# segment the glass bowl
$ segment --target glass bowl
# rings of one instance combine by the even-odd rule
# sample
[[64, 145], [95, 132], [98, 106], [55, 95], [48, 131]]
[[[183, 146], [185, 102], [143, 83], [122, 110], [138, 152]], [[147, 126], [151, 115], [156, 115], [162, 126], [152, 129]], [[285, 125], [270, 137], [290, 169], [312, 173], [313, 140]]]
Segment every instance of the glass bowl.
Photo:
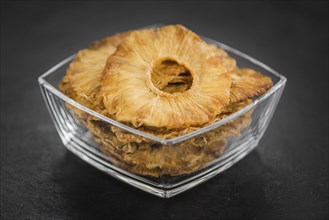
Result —
[[[226, 50], [228, 54], [234, 58], [239, 66], [253, 69], [272, 78], [273, 87], [263, 95], [253, 99], [251, 103], [227, 117], [214, 123], [184, 135], [168, 139], [160, 138], [136, 129], [104, 116], [76, 102], [58, 90], [59, 82], [66, 73], [66, 69], [75, 56], [73, 55], [60, 62], [38, 78], [41, 91], [50, 114], [60, 137], [66, 148], [85, 161], [95, 167], [120, 180], [145, 191], [163, 198], [168, 198], [187, 190], [211, 178], [227, 169], [244, 157], [255, 148], [265, 132], [275, 110], [286, 83], [286, 78], [259, 61], [243, 53], [224, 44], [202, 36], [206, 42], [214, 44]], [[133, 157], [144, 149], [136, 144], [124, 144], [116, 145], [119, 134], [129, 135], [135, 140], [141, 140], [146, 143], [145, 147], [155, 152], [161, 150], [163, 157], [152, 163], [145, 157], [149, 164], [143, 164], [144, 159], [142, 152], [137, 159]], [[150, 173], [145, 172], [145, 167], [151, 169]], [[121, 159], [127, 157], [128, 164]], [[106, 148], [102, 141], [108, 141]], [[199, 143], [203, 142], [195, 148], [195, 143]], [[113, 134], [113, 130], [121, 132]]]

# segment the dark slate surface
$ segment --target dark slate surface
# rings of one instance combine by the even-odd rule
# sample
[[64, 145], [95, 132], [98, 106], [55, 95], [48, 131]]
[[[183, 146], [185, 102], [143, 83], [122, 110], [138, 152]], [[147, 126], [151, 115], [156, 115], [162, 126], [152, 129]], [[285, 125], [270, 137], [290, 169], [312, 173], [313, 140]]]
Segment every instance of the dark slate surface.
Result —
[[[328, 7], [327, 2], [245, 3], [235, 1], [231, 3], [191, 3], [187, 2], [137, 3], [88, 3], [68, 2], [59, 4], [35, 2], [27, 3], [1, 3], [1, 219], [117, 219], [121, 218], [144, 219], [216, 219], [223, 218], [286, 219], [326, 219], [328, 215]], [[180, 23], [203, 35], [219, 40], [257, 58], [288, 77], [288, 84], [270, 126], [257, 149], [233, 167], [207, 182], [172, 199], [160, 199], [120, 182], [88, 165], [65, 149], [55, 130], [42, 99], [37, 83], [37, 77], [53, 65], [99, 38], [118, 32], [149, 25], [155, 23]]]

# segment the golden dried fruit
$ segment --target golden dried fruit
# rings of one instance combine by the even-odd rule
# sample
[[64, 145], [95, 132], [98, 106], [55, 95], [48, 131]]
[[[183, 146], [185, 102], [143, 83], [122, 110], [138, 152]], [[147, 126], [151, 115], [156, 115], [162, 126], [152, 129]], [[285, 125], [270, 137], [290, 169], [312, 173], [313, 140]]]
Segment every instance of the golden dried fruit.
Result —
[[232, 84], [230, 90], [230, 101], [231, 103], [235, 103], [243, 101], [263, 94], [272, 87], [272, 82], [271, 78], [264, 75], [251, 69], [245, 68], [239, 69], [241, 68], [236, 68], [235, 70], [230, 73], [232, 80]]
[[[201, 126], [213, 120], [229, 102], [231, 80], [227, 70], [218, 56], [210, 52], [209, 46], [191, 31], [179, 25], [171, 25], [157, 29], [132, 32], [119, 46], [117, 50], [108, 60], [101, 83], [101, 94], [104, 105], [112, 118], [122, 122], [130, 123], [135, 127], [145, 126], [162, 127], [169, 129], [193, 126]], [[177, 79], [181, 72], [167, 70], [167, 62], [182, 67], [182, 73], [191, 75], [193, 79], [181, 80], [180, 85], [193, 80], [192, 86], [188, 82], [187, 91], [170, 93], [162, 91], [152, 83], [152, 74], [165, 85]], [[163, 79], [158, 76], [158, 65], [162, 66]]]
[[105, 38], [99, 41], [92, 44], [89, 48], [79, 51], [76, 57], [72, 62], [67, 70], [67, 74], [63, 80], [61, 85], [68, 87], [69, 92], [74, 99], [85, 106], [94, 110], [99, 109], [99, 101], [96, 101], [97, 97], [100, 87], [100, 78], [106, 64], [107, 58], [115, 52], [117, 47], [121, 42], [125, 35], [126, 34], [117, 34], [113, 36]]
[[[252, 110], [218, 128], [200, 136], [188, 140], [175, 145], [164, 145], [158, 144], [153, 141], [133, 135], [121, 129], [118, 129], [103, 122], [90, 120], [88, 123], [88, 127], [93, 134], [96, 140], [101, 144], [103, 152], [110, 156], [119, 167], [126, 169], [134, 173], [153, 176], [157, 177], [163, 175], [179, 175], [185, 173], [190, 173], [197, 170], [210, 161], [215, 159], [224, 151], [226, 144], [226, 139], [231, 136], [239, 136], [241, 130], [249, 125], [251, 121], [250, 114], [251, 116]], [[249, 100], [245, 102], [233, 105], [227, 114], [231, 114], [240, 110], [252, 102]]]
[[[197, 130], [229, 116], [250, 104], [252, 98], [263, 94], [272, 87], [271, 79], [253, 70], [237, 68], [236, 61], [222, 49], [204, 42], [193, 32], [179, 25], [169, 25], [158, 29], [138, 30], [112, 36], [95, 43], [88, 48], [79, 52], [67, 71], [59, 86], [60, 90], [68, 96], [83, 105], [110, 118], [123, 122], [134, 127], [143, 132], [165, 139], [177, 137]], [[67, 105], [79, 121], [87, 126], [96, 141], [100, 143], [102, 151], [119, 167], [133, 173], [157, 177], [164, 175], [172, 176], [190, 173], [200, 169], [216, 159], [224, 152], [228, 137], [239, 135], [241, 130], [247, 127], [251, 121], [252, 110], [209, 132], [174, 145], [162, 145], [153, 141], [108, 124], [93, 116], [70, 105]]]

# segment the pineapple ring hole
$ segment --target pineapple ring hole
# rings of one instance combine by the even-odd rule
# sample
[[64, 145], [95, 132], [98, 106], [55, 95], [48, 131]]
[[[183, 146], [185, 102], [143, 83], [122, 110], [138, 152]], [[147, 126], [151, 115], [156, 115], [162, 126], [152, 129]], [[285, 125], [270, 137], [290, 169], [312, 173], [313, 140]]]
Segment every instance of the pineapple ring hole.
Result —
[[193, 78], [190, 70], [185, 66], [180, 64], [174, 60], [166, 58], [167, 59], [162, 59], [158, 60], [153, 63], [153, 68], [151, 74], [151, 80], [153, 85], [158, 89], [164, 92], [171, 93], [185, 92], [191, 88], [193, 82]]

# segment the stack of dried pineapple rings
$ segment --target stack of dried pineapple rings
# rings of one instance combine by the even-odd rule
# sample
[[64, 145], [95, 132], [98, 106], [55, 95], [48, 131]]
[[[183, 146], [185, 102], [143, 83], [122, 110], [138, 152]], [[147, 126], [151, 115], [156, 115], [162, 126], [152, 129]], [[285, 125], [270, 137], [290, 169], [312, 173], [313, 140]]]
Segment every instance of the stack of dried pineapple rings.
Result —
[[[170, 25], [155, 29], [142, 29], [114, 35], [95, 43], [88, 48], [80, 51], [69, 67], [59, 86], [62, 92], [79, 103], [114, 120], [124, 123], [149, 134], [166, 139], [180, 136], [196, 130], [213, 123], [243, 108], [252, 102], [252, 98], [263, 94], [272, 87], [271, 79], [251, 69], [242, 69], [237, 67], [236, 61], [232, 58], [222, 49], [205, 42], [196, 34], [180, 25]], [[99, 143], [104, 153], [108, 155], [116, 165], [124, 169], [137, 174], [158, 177], [165, 175], [174, 176], [194, 172], [220, 156], [225, 148], [228, 136], [239, 136], [241, 130], [249, 125], [251, 121], [251, 111], [231, 121], [220, 127], [202, 135], [174, 145], [160, 145], [151, 140], [110, 125], [70, 105], [67, 105], [81, 122], [85, 124]]]

